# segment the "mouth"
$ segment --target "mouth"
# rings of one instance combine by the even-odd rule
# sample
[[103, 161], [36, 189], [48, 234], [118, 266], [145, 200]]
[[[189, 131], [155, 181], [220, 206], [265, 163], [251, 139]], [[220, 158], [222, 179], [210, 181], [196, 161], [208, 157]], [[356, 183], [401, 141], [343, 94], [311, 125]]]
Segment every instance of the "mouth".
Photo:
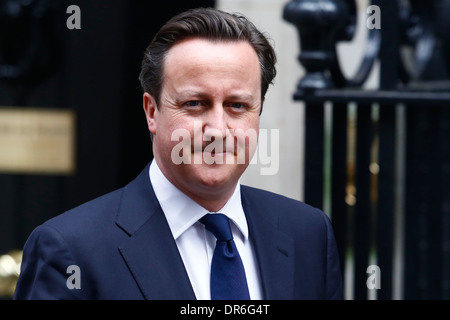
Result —
[[245, 146], [240, 144], [236, 137], [232, 139], [217, 139], [217, 137], [212, 137], [214, 138], [207, 141], [203, 140], [201, 144], [194, 141], [191, 145], [191, 155], [193, 163], [198, 164], [204, 163], [210, 165], [235, 164], [245, 164], [248, 158], [247, 154], [247, 150]]
[[205, 155], [208, 155], [212, 157], [220, 157], [230, 155], [234, 155], [232, 156], [236, 155], [232, 152], [225, 151], [225, 152], [208, 151], [203, 151], [201, 152]]
[[225, 151], [207, 150], [203, 149], [203, 150], [194, 151], [194, 153], [201, 154], [213, 157], [219, 157], [229, 155], [236, 156], [236, 153], [231, 151], [223, 150]]
[[222, 146], [218, 146], [212, 142], [208, 142], [210, 143], [204, 144], [199, 148], [195, 148], [195, 145], [191, 150], [192, 154], [199, 153], [209, 155], [214, 157], [215, 156], [232, 155], [237, 156], [238, 152], [238, 147], [235, 145], [226, 145], [225, 142]]
[[237, 161], [237, 156], [235, 152], [235, 148], [228, 150], [224, 148], [222, 151], [220, 147], [213, 148], [213, 145], [207, 145], [201, 148], [194, 149], [192, 153], [193, 159], [193, 163], [200, 164], [205, 164], [213, 166], [229, 164], [235, 164]]

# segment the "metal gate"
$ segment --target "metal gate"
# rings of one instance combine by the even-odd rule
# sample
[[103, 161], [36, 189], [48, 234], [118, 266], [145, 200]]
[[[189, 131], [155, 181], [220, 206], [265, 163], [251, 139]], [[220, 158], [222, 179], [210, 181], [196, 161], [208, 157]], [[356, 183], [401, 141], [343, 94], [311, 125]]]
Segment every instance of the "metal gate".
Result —
[[[292, 0], [284, 6], [283, 18], [297, 27], [300, 41], [299, 60], [305, 71], [305, 76], [299, 81], [293, 98], [306, 104], [305, 173], [305, 202], [323, 209], [331, 216], [340, 253], [347, 299], [450, 299], [450, 27], [450, 0], [423, 1], [405, 0], [354, 1], [348, 0]], [[367, 3], [365, 28], [368, 28], [365, 50], [358, 70], [353, 77], [346, 76], [341, 69], [336, 45], [342, 41], [351, 41], [356, 31], [357, 11], [362, 3]], [[364, 84], [375, 66], [379, 68], [379, 88], [370, 90], [364, 88]], [[376, 287], [369, 280], [378, 271]], [[367, 268], [372, 265], [380, 269]]]

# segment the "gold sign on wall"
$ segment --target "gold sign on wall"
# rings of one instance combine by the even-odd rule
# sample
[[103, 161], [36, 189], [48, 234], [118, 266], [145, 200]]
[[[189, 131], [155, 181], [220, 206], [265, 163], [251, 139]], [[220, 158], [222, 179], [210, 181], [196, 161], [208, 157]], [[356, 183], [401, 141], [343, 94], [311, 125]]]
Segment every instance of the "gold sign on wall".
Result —
[[11, 107], [0, 107], [0, 172], [7, 173], [40, 174], [58, 174], [67, 175], [72, 174], [75, 170], [75, 115], [73, 111], [60, 109], [21, 108]]

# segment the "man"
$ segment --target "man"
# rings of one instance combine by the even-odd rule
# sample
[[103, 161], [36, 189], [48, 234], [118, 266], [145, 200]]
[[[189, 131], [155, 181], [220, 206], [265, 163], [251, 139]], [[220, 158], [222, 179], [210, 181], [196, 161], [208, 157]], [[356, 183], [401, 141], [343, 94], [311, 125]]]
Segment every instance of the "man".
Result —
[[[15, 294], [16, 299], [300, 299], [343, 299], [342, 282], [337, 251], [331, 224], [324, 213], [303, 203], [264, 191], [240, 185], [239, 180], [255, 151], [260, 116], [266, 92], [275, 75], [275, 54], [267, 39], [244, 17], [212, 9], [196, 9], [177, 15], [163, 26], [147, 49], [143, 60], [140, 78], [143, 89], [143, 105], [153, 144], [154, 159], [136, 179], [123, 188], [82, 205], [48, 221], [33, 231], [25, 246], [22, 269]], [[231, 227], [231, 235], [221, 240], [216, 230]], [[222, 221], [219, 227], [208, 222], [211, 217]]]

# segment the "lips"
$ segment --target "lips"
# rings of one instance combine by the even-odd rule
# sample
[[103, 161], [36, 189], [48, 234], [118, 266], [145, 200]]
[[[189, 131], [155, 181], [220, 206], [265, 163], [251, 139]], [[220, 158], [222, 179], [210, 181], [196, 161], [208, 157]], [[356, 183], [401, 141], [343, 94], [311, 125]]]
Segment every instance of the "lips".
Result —
[[229, 154], [237, 155], [237, 146], [228, 146], [224, 144], [222, 147], [216, 147], [218, 146], [211, 143], [210, 143], [203, 146], [202, 147], [200, 151], [203, 153], [210, 154], [213, 156], [217, 155], [218, 156], [222, 155]]
[[237, 152], [238, 148], [236, 144], [236, 143], [231, 144], [227, 144], [225, 139], [222, 144], [217, 143], [219, 142], [211, 141], [207, 141], [202, 143], [201, 147], [198, 147], [194, 145], [196, 144], [192, 144], [191, 152], [193, 153], [200, 152], [209, 154], [214, 155], [226, 154], [227, 153], [237, 155]]

